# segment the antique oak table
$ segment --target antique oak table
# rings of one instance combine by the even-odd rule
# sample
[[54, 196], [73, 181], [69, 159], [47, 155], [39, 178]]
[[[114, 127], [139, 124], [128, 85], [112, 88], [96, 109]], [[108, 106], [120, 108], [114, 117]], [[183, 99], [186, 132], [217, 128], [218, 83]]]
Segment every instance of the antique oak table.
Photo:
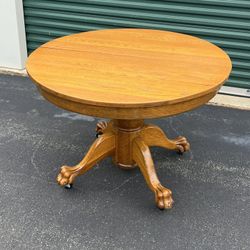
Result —
[[161, 185], [156, 173], [149, 147], [154, 145], [182, 153], [188, 150], [190, 146], [186, 138], [181, 136], [174, 139], [169, 139], [160, 128], [154, 125], [144, 123], [144, 119], [170, 116], [194, 109], [210, 100], [217, 92], [220, 87], [228, 78], [232, 67], [230, 59], [224, 51], [209, 42], [187, 35], [171, 32], [154, 30], [134, 29], [113, 29], [87, 32], [62, 37], [49, 42], [36, 49], [29, 57], [27, 63], [27, 69], [29, 76], [33, 79], [42, 95], [49, 101], [61, 108], [82, 114], [112, 119], [108, 122], [98, 122], [96, 131], [98, 136], [81, 162], [75, 166], [63, 166], [57, 178], [58, 184], [70, 188], [75, 178], [89, 170], [99, 161], [106, 157], [111, 156], [115, 164], [124, 169], [131, 169], [138, 166], [142, 173], [149, 187], [154, 193], [157, 206], [161, 209], [171, 208], [173, 203], [172, 194], [170, 190]]

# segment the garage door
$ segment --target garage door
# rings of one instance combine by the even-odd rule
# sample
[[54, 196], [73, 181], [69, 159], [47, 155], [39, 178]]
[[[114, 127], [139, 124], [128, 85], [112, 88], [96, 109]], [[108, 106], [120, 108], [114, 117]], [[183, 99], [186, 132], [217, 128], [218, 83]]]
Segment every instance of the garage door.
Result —
[[250, 1], [236, 0], [168, 0], [166, 1], [140, 0], [51, 0], [23, 0], [24, 7], [28, 51], [29, 53], [42, 44], [54, 38], [82, 31], [111, 28], [128, 27], [158, 29], [174, 31], [194, 35], [207, 40], [217, 45], [225, 50], [230, 56], [233, 62], [233, 71], [229, 80], [226, 85], [236, 87], [250, 89]]

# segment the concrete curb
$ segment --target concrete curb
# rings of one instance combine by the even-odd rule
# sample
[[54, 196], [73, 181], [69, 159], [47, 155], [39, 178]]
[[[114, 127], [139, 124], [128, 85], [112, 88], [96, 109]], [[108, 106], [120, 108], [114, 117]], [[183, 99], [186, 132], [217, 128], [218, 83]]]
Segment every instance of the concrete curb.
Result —
[[8, 68], [0, 67], [0, 74], [16, 75], [23, 76], [27, 76], [27, 72], [26, 69], [16, 69]]
[[229, 95], [221, 94], [217, 94], [214, 98], [210, 100], [208, 104], [212, 105], [229, 107], [234, 108], [246, 110], [250, 110], [250, 98], [244, 97], [233, 96]]

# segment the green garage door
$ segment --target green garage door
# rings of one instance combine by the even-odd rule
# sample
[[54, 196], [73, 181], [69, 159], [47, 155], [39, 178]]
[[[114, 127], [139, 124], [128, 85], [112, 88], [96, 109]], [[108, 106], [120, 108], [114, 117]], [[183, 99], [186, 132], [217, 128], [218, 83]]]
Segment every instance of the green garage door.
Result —
[[28, 51], [29, 53], [42, 44], [54, 38], [78, 32], [99, 29], [127, 27], [158, 29], [174, 31], [194, 35], [207, 40], [217, 45], [227, 51], [233, 62], [233, 71], [227, 85], [237, 87], [246, 88], [250, 89], [250, 1], [245, 0], [165, 0], [82, 0], [23, 0], [24, 8]]

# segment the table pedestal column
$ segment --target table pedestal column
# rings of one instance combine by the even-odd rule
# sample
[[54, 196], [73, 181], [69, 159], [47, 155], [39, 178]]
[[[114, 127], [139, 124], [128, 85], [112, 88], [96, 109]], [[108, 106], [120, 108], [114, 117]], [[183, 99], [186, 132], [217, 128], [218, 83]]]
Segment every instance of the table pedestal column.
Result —
[[133, 158], [133, 141], [140, 133], [144, 125], [144, 121], [142, 120], [115, 120], [113, 123], [114, 128], [116, 135], [116, 150], [115, 154], [113, 158], [115, 164], [117, 164], [120, 168], [127, 169], [131, 169], [135, 168], [137, 164]]
[[81, 162], [75, 166], [63, 166], [57, 178], [59, 184], [68, 188], [71, 188], [74, 180], [77, 176], [83, 174], [94, 166], [99, 161], [108, 156], [112, 157], [115, 164], [124, 169], [131, 169], [137, 166], [139, 167], [150, 189], [154, 192], [156, 204], [160, 209], [166, 209], [171, 208], [173, 203], [172, 192], [168, 189], [162, 186], [157, 176], [149, 148], [151, 146], [159, 146], [182, 153], [188, 150], [190, 146], [185, 137], [178, 137], [172, 140], [167, 138], [162, 130], [158, 127], [154, 125], [145, 125], [143, 120], [113, 120], [109, 122], [98, 122], [96, 131], [97, 133], [97, 138], [90, 148], [88, 152]]

